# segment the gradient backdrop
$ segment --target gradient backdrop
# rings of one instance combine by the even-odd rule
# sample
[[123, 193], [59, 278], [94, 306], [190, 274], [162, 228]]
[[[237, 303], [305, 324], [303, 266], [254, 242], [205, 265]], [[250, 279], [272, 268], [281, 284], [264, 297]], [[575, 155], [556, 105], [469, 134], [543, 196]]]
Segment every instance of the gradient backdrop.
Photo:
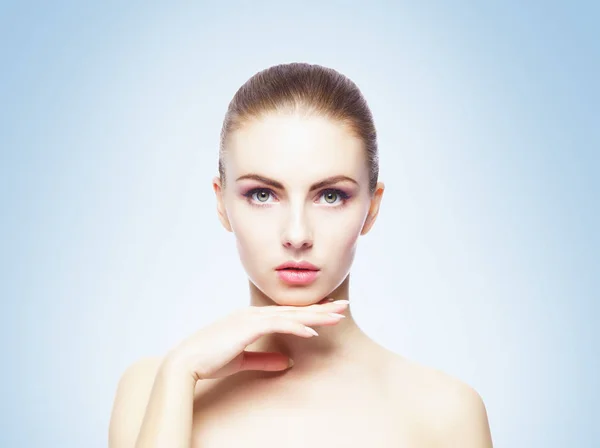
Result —
[[360, 243], [351, 281], [353, 308], [358, 323], [381, 344], [405, 356], [455, 375], [476, 388], [486, 403], [496, 448], [600, 447], [599, 314], [599, 103], [600, 17], [598, 3], [568, 2], [281, 2], [12, 2], [0, 6], [0, 98], [1, 292], [0, 447], [106, 447], [109, 416], [117, 382], [124, 369], [141, 356], [160, 355], [199, 328], [248, 301], [247, 280], [237, 257], [233, 236], [219, 226], [210, 181], [217, 171], [218, 135], [227, 104], [238, 87], [255, 72], [280, 62], [305, 61], [333, 67], [352, 78], [361, 88], [372, 106], [380, 137], [381, 177], [387, 187], [377, 225]]

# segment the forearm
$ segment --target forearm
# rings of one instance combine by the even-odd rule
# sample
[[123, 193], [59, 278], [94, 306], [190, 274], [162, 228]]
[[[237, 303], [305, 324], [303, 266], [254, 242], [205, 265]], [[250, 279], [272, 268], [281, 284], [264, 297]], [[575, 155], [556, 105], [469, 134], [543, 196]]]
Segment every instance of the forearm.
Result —
[[158, 371], [156, 377], [138, 437], [135, 448], [159, 448], [163, 447], [176, 448], [190, 448], [192, 439], [192, 425], [195, 382], [191, 376], [177, 369], [166, 360]]

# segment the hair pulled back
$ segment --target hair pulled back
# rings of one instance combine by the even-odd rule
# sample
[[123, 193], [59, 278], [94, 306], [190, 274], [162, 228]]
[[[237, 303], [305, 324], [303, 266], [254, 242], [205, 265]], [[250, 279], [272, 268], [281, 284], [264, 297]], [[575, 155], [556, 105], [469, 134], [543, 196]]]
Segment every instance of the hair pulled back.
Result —
[[246, 121], [259, 118], [271, 112], [282, 112], [324, 116], [347, 126], [364, 144], [367, 166], [369, 170], [369, 192], [373, 194], [378, 180], [379, 162], [376, 131], [372, 115], [365, 99], [356, 84], [347, 77], [333, 69], [314, 64], [296, 62], [272, 66], [257, 73], [239, 88], [230, 103], [224, 119], [220, 137], [219, 162], [219, 174], [223, 189], [226, 182], [224, 163], [227, 139], [230, 134], [241, 127]]

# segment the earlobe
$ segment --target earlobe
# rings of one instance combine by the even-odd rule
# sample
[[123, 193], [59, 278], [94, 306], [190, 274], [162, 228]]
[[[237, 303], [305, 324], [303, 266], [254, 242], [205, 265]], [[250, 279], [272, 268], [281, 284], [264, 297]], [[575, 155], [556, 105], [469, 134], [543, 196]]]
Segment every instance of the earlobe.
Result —
[[373, 215], [369, 214], [366, 219], [362, 229], [360, 233], [360, 235], [365, 235], [369, 232], [373, 225], [377, 216], [377, 214]]
[[222, 191], [221, 184], [219, 177], [215, 177], [212, 182], [213, 188], [215, 192], [217, 204], [217, 214], [220, 221], [223, 226], [228, 232], [232, 232], [232, 230], [226, 211], [222, 195]]
[[227, 217], [223, 212], [219, 206], [217, 206], [217, 211], [219, 219], [224, 228], [229, 232], [233, 232], [231, 226]]
[[368, 233], [373, 226], [378, 215], [379, 210], [383, 194], [385, 187], [383, 183], [379, 182], [377, 185], [376, 190], [372, 198], [368, 214], [362, 229], [359, 235], [364, 235]]

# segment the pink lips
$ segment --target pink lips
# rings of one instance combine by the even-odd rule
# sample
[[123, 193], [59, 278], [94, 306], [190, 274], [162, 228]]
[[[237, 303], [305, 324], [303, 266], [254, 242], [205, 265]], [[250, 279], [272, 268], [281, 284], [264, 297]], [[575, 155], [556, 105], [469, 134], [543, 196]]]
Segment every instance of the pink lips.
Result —
[[297, 262], [292, 261], [284, 263], [276, 268], [277, 276], [283, 281], [289, 284], [296, 285], [306, 285], [315, 281], [319, 274], [319, 269], [310, 263], [305, 261]]

